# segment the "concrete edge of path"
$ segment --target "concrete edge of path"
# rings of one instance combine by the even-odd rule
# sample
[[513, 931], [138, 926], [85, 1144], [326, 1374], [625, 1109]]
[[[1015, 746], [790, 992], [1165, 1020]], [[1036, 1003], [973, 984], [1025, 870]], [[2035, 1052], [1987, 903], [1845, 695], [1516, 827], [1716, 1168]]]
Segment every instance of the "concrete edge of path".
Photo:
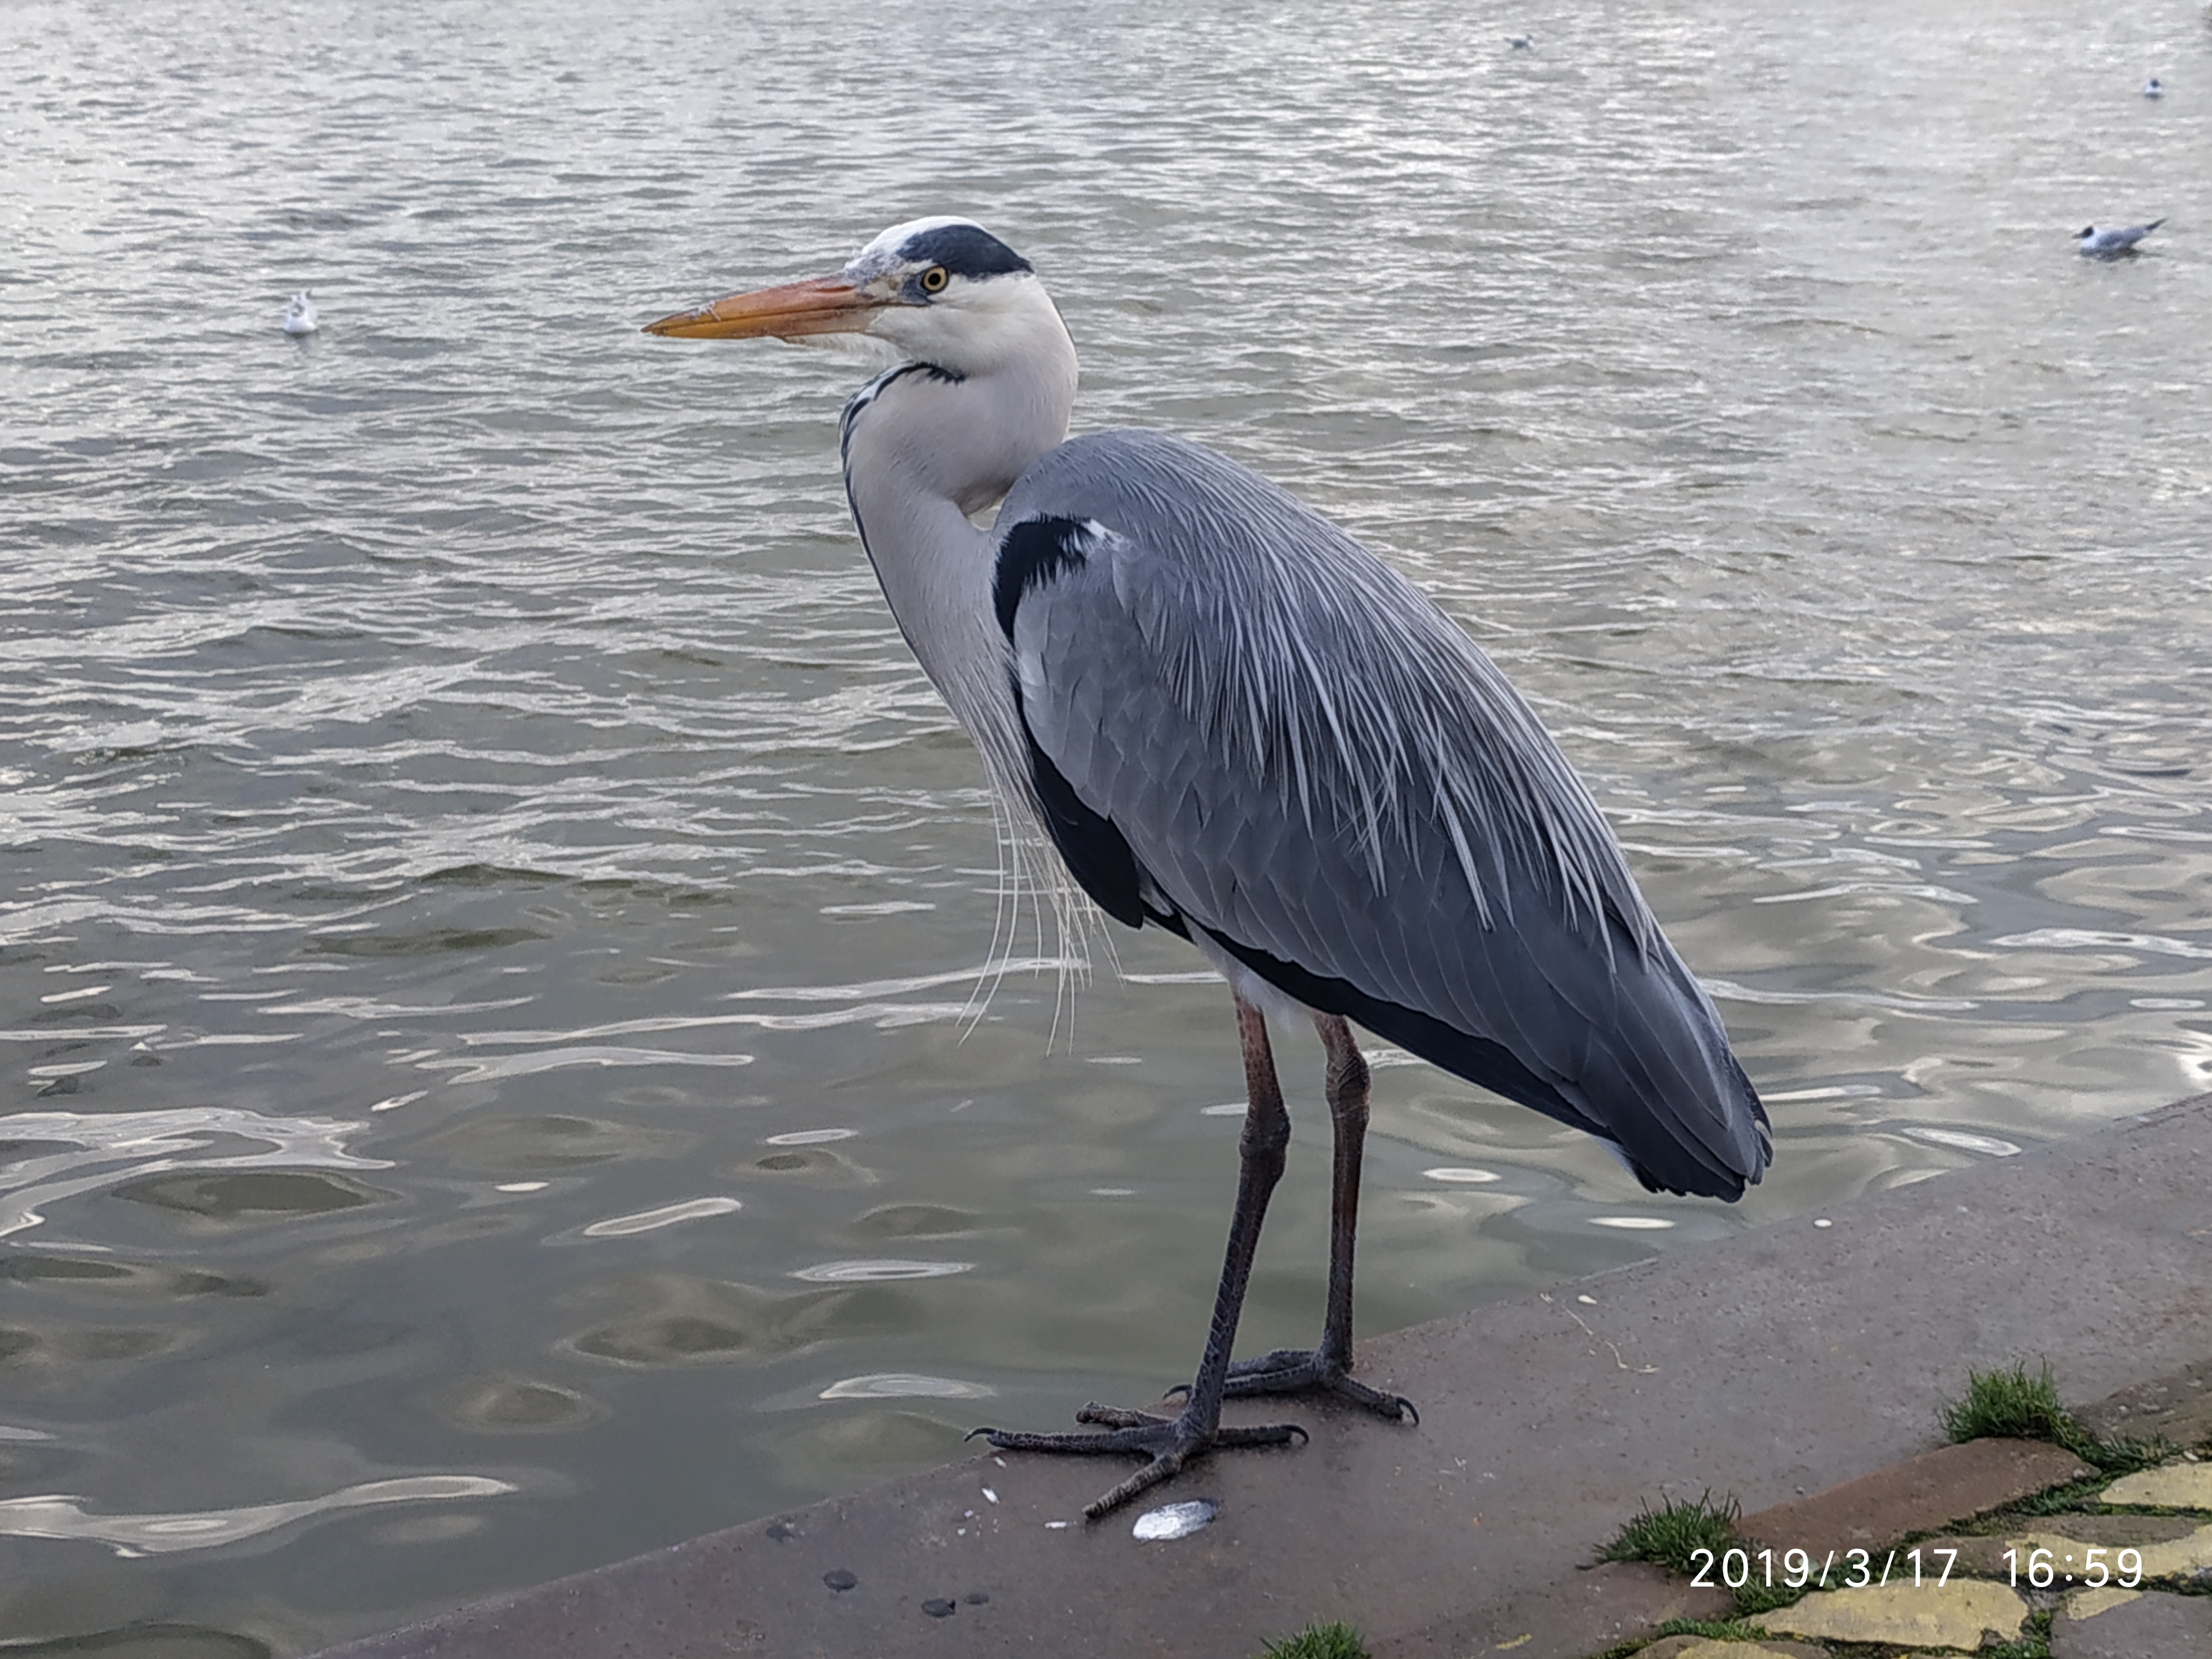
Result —
[[2048, 1359], [2069, 1400], [2094, 1400], [2157, 1384], [2212, 1355], [2212, 1096], [2202, 1096], [2057, 1143], [1838, 1206], [1825, 1228], [1789, 1220], [1364, 1343], [1360, 1374], [1422, 1403], [1418, 1429], [1308, 1403], [1240, 1413], [1249, 1421], [1292, 1414], [1313, 1433], [1302, 1449], [1213, 1457], [1164, 1487], [1154, 1504], [1206, 1497], [1220, 1506], [1214, 1523], [1172, 1544], [1136, 1541], [1128, 1514], [1085, 1525], [1080, 1508], [1121, 1467], [1079, 1460], [985, 1455], [439, 1616], [328, 1652], [327, 1659], [619, 1659], [753, 1653], [870, 1659], [1008, 1655], [1186, 1655], [1242, 1659], [1315, 1619], [1347, 1619], [1389, 1659], [1468, 1652], [1469, 1619], [1563, 1586], [1597, 1603], [1634, 1573], [1586, 1571], [1595, 1552], [1641, 1504], [1707, 1490], [1778, 1514], [1936, 1446], [1936, 1410], [1973, 1369]]

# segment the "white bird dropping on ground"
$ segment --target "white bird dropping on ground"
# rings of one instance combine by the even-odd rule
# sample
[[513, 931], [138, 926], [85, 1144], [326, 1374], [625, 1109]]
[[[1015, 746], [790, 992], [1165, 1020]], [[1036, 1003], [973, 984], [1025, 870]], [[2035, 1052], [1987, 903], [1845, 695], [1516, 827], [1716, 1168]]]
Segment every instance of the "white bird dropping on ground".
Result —
[[[1648, 1188], [1735, 1199], [1770, 1164], [1767, 1119], [1710, 999], [1661, 933], [1603, 817], [1527, 704], [1463, 630], [1403, 576], [1280, 488], [1224, 457], [1159, 432], [1121, 428], [1066, 439], [1078, 381], [1073, 340], [1029, 261], [972, 222], [932, 217], [887, 229], [836, 273], [735, 296], [648, 325], [677, 338], [869, 335], [900, 359], [849, 401], [842, 421], [844, 480], [861, 541], [909, 646], [975, 744], [1007, 810], [1050, 838], [1073, 879], [1114, 920], [1183, 937], [1229, 981], [1249, 1094], [1231, 1234], [1204, 1353], [1177, 1416], [1087, 1406], [1076, 1417], [1102, 1431], [1044, 1435], [980, 1428], [997, 1449], [1139, 1455], [1144, 1466], [1086, 1509], [1094, 1519], [1217, 1448], [1285, 1443], [1305, 1434], [1293, 1424], [1223, 1426], [1224, 1399], [1321, 1389], [1396, 1422], [1419, 1418], [1409, 1401], [1352, 1379], [1353, 1249], [1370, 1077], [1349, 1024], [1601, 1140]], [[1271, 1054], [1267, 1013], [1312, 1019], [1323, 1044], [1334, 1148], [1329, 1283], [1319, 1345], [1232, 1364], [1231, 1349], [1267, 1203], [1284, 1166], [1291, 1127]]]
[[2087, 257], [2108, 257], [2135, 251], [2136, 245], [2166, 221], [2162, 218], [2148, 223], [2122, 228], [2100, 228], [2093, 225], [2085, 227], [2077, 235], [2078, 252]]
[[2141, 90], [2142, 97], [2154, 100], [2162, 98], [2164, 89], [2160, 80], [2155, 76], [2146, 81]]
[[287, 335], [301, 336], [315, 332], [319, 325], [316, 308], [307, 290], [303, 289], [295, 294], [288, 303], [283, 314], [282, 325]]

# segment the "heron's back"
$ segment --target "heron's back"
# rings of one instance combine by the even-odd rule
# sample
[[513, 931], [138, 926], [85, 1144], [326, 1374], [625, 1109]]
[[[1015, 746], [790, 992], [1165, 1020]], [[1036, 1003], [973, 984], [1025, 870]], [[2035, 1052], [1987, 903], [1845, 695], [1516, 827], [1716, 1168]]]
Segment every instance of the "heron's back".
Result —
[[[1462, 630], [1406, 580], [1288, 494], [1224, 457], [1157, 433], [1122, 430], [1070, 441], [1024, 471], [1000, 514], [999, 612], [1013, 647], [1038, 792], [1075, 805], [1049, 825], [1079, 878], [1115, 914], [1194, 929], [1300, 1002], [1345, 1016], [1455, 1073], [1616, 1143], [1647, 1185], [1733, 1198], [1770, 1156], [1765, 1115], [1709, 1000], [1656, 927], [1602, 817], [1527, 705]], [[1145, 909], [1099, 889], [1122, 854]]]

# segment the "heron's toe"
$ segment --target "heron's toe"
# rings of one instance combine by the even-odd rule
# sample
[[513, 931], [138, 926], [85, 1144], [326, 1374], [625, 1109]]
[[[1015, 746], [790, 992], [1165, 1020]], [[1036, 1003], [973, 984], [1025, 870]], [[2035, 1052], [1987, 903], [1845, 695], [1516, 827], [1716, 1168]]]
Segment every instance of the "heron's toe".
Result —
[[1169, 1478], [1200, 1456], [1218, 1449], [1279, 1445], [1310, 1438], [1304, 1428], [1291, 1424], [1207, 1427], [1194, 1421], [1188, 1412], [1173, 1419], [1144, 1412], [1109, 1407], [1091, 1402], [1077, 1413], [1079, 1422], [1097, 1425], [1097, 1432], [1034, 1433], [990, 1429], [975, 1431], [997, 1449], [1093, 1455], [1134, 1453], [1147, 1459], [1139, 1469], [1085, 1508], [1086, 1518], [1096, 1519]]
[[1278, 1350], [1257, 1358], [1232, 1364], [1224, 1390], [1225, 1398], [1245, 1398], [1316, 1390], [1326, 1391], [1391, 1421], [1408, 1421], [1417, 1426], [1421, 1419], [1417, 1407], [1405, 1396], [1376, 1389], [1351, 1376], [1348, 1366], [1318, 1351]]

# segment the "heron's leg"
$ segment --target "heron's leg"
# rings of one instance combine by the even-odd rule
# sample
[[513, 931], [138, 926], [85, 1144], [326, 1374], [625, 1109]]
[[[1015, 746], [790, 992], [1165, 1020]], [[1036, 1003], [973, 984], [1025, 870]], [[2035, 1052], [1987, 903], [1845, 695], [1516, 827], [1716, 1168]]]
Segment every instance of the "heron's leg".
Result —
[[1086, 1517], [1096, 1518], [1179, 1472], [1189, 1461], [1216, 1447], [1284, 1443], [1305, 1431], [1293, 1425], [1221, 1427], [1219, 1419], [1236, 1333], [1267, 1202], [1285, 1166], [1291, 1127], [1273, 1061], [1263, 1014], [1240, 997], [1236, 1002], [1248, 1087], [1248, 1111], [1240, 1143], [1240, 1177], [1222, 1275], [1199, 1373], [1182, 1412], [1174, 1418], [1087, 1404], [1077, 1415], [1079, 1422], [1100, 1425], [1105, 1432], [1039, 1434], [979, 1430], [998, 1449], [1085, 1453], [1133, 1452], [1150, 1456], [1145, 1466], [1085, 1508]]
[[1351, 1377], [1354, 1251], [1364, 1138], [1369, 1121], [1369, 1070], [1346, 1022], [1340, 1016], [1316, 1013], [1314, 1018], [1327, 1054], [1327, 1097], [1332, 1115], [1334, 1144], [1330, 1273], [1324, 1328], [1320, 1345], [1311, 1352], [1281, 1350], [1233, 1365], [1225, 1388], [1231, 1398], [1287, 1392], [1310, 1387], [1324, 1388], [1395, 1421], [1408, 1415], [1418, 1424], [1419, 1413], [1408, 1400], [1372, 1388]]

